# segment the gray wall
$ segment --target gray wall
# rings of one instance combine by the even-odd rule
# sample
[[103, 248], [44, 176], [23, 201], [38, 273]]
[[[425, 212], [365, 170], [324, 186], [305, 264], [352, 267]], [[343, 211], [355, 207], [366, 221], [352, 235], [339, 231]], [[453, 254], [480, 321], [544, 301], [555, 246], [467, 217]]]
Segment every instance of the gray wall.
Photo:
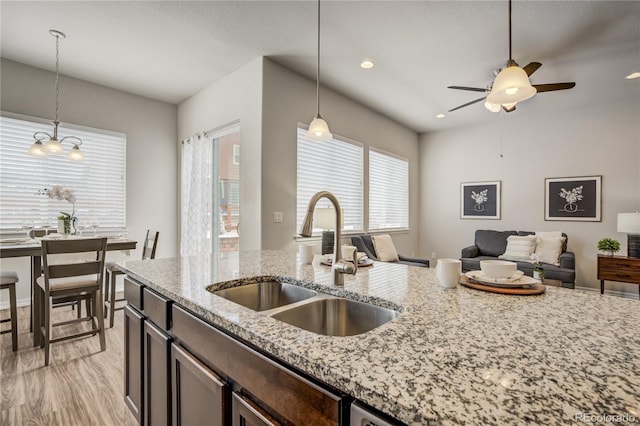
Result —
[[241, 194], [240, 207], [240, 246], [242, 250], [261, 249], [261, 183], [261, 142], [262, 78], [263, 58], [260, 57], [209, 86], [179, 105], [178, 110], [178, 139], [183, 140], [196, 133], [209, 131], [236, 121], [240, 121], [240, 190]]
[[[160, 230], [157, 257], [169, 257], [177, 254], [177, 241], [178, 205], [176, 177], [178, 172], [176, 141], [177, 129], [177, 110], [176, 106], [75, 79], [61, 76], [60, 81], [61, 120], [68, 123], [125, 133], [127, 137], [127, 204], [126, 218], [130, 238], [142, 241], [147, 228]], [[54, 73], [11, 61], [2, 58], [1, 67], [1, 109], [8, 112], [52, 119], [54, 112]], [[28, 282], [29, 278], [28, 258], [2, 259], [2, 268], [17, 270], [21, 278], [18, 295], [19, 299], [29, 298]], [[109, 253], [109, 259], [123, 258], [119, 253]], [[141, 251], [139, 247], [130, 258], [139, 258]]]
[[[626, 235], [616, 232], [617, 213], [635, 211], [640, 208], [640, 107], [634, 82], [629, 82], [629, 96], [585, 104], [583, 108], [565, 110], [553, 109], [551, 98], [534, 98], [540, 108], [524, 108], [509, 115], [502, 113], [502, 119], [482, 125], [421, 135], [420, 156], [421, 165], [420, 186], [421, 193], [420, 252], [428, 253], [436, 252], [438, 257], [460, 257], [460, 248], [473, 244], [475, 229], [547, 231], [560, 230], [568, 234], [569, 249], [576, 254], [577, 286], [599, 287], [596, 277], [597, 241], [605, 236], [620, 240], [623, 246], [620, 254], [626, 255]], [[549, 177], [602, 175], [602, 222], [544, 221], [544, 178]], [[478, 220], [460, 219], [460, 182], [502, 180], [502, 220]], [[607, 290], [637, 292], [636, 285], [607, 283]]]
[[[298, 248], [294, 237], [297, 233], [296, 224], [296, 204], [297, 122], [309, 124], [316, 112], [316, 83], [265, 58], [264, 64], [262, 129], [262, 248], [294, 251]], [[415, 132], [362, 105], [328, 89], [321, 88], [321, 113], [329, 124], [332, 133], [360, 142], [365, 146], [364, 175], [368, 174], [368, 147], [373, 146], [409, 159], [410, 233], [393, 233], [394, 243], [400, 253], [410, 255], [417, 250], [419, 193], [418, 188], [418, 138]], [[364, 199], [364, 213], [366, 222], [368, 199], [368, 183], [365, 176]], [[273, 215], [275, 211], [283, 212], [284, 222], [273, 223]]]

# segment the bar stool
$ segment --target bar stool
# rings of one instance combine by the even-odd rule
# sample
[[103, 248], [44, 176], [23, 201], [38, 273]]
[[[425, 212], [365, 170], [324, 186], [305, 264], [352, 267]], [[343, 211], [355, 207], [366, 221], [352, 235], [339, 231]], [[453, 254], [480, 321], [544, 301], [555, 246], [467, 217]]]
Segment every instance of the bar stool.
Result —
[[7, 289], [9, 290], [10, 300], [10, 318], [2, 320], [0, 320], [0, 323], [11, 322], [11, 329], [2, 331], [1, 330], [0, 334], [4, 334], [10, 332], [12, 333], [12, 350], [15, 352], [18, 348], [17, 312], [16, 305], [16, 293], [15, 284], [19, 281], [18, 274], [13, 271], [2, 271], [0, 274], [0, 290]]

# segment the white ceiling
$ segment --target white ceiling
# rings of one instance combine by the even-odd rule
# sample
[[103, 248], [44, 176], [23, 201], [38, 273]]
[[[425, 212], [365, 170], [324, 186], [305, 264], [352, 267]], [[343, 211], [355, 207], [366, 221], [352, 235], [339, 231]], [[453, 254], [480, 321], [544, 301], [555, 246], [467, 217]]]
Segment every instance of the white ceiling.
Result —
[[[261, 55], [315, 80], [317, 6], [315, 1], [4, 1], [0, 1], [1, 23], [1, 57], [54, 71], [56, 43], [47, 31], [53, 27], [68, 35], [61, 43], [61, 74], [176, 104]], [[434, 115], [479, 97], [478, 93], [446, 89], [450, 85], [485, 87], [492, 81], [493, 71], [508, 59], [508, 1], [322, 1], [322, 27], [321, 82], [325, 85], [377, 110], [419, 132], [431, 131], [504, 118], [506, 113], [492, 114], [479, 103], [452, 113], [439, 121]], [[513, 57], [522, 67], [533, 60], [544, 64], [531, 78], [533, 84], [573, 81], [578, 85], [572, 90], [539, 94], [519, 106], [514, 115], [540, 108], [551, 111], [597, 101], [634, 96], [640, 106], [640, 80], [624, 80], [624, 76], [640, 69], [640, 1], [547, 1], [515, 0], [513, 6]], [[366, 72], [358, 66], [365, 57], [375, 61], [376, 67]], [[330, 122], [332, 112], [323, 108], [323, 115]]]

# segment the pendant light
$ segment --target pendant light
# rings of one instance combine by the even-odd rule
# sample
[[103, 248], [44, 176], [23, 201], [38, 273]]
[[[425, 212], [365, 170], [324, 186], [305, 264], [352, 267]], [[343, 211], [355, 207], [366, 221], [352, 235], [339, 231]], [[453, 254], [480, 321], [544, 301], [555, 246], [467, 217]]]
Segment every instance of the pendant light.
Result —
[[[85, 158], [80, 148], [82, 140], [75, 136], [68, 136], [58, 139], [59, 113], [59, 39], [67, 36], [58, 30], [50, 29], [49, 33], [56, 38], [56, 66], [55, 89], [55, 118], [52, 123], [54, 126], [52, 135], [45, 132], [38, 132], [34, 133], [33, 137], [35, 141], [29, 150], [29, 154], [37, 156], [46, 156], [50, 154], [61, 154], [64, 152], [62, 144], [65, 140], [74, 145], [66, 158], [75, 161], [81, 161]], [[42, 143], [48, 138], [45, 144]]]
[[528, 99], [536, 94], [537, 90], [531, 84], [527, 74], [512, 58], [512, 33], [511, 28], [512, 24], [511, 17], [512, 2], [509, 0], [509, 59], [506, 65], [497, 76], [494, 81], [491, 92], [486, 99], [487, 103], [500, 105], [509, 104], [513, 108], [517, 103]]
[[329, 129], [327, 122], [322, 117], [320, 114], [320, 0], [318, 0], [318, 25], [317, 30], [318, 34], [317, 37], [317, 76], [316, 80], [317, 98], [317, 113], [310, 125], [306, 137], [311, 140], [320, 141], [330, 140], [333, 136]]

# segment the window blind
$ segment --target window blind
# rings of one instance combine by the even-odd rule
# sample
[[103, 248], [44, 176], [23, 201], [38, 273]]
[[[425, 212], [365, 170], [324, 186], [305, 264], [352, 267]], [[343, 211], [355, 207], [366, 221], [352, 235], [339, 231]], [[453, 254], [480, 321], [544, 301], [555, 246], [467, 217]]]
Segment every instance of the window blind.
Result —
[[408, 195], [408, 160], [384, 153], [370, 148], [369, 153], [369, 230], [394, 229], [408, 229], [409, 210]]
[[121, 229], [126, 227], [126, 179], [126, 135], [82, 127], [60, 126], [58, 138], [73, 134], [82, 139], [81, 149], [85, 157], [84, 161], [71, 161], [65, 157], [72, 145], [64, 142], [65, 154], [40, 157], [29, 155], [28, 150], [34, 141], [33, 135], [37, 130], [51, 134], [53, 128], [52, 124], [43, 120], [18, 118], [2, 114], [0, 122], [0, 232], [16, 231], [27, 221], [33, 221], [34, 227], [55, 226], [59, 212], [71, 213], [73, 206], [68, 201], [49, 198], [40, 192], [55, 185], [73, 190], [76, 198], [75, 214], [80, 222], [88, 227], [93, 224], [106, 229]]
[[[307, 130], [298, 126], [297, 133], [297, 230], [299, 231], [305, 216], [309, 201], [316, 192], [324, 190], [331, 192], [337, 197], [344, 212], [344, 230], [359, 231], [363, 230], [363, 202], [362, 198], [363, 154], [363, 146], [356, 143], [334, 138], [328, 141], [313, 141], [305, 138]], [[324, 198], [318, 201], [317, 207], [332, 207], [331, 203]], [[314, 233], [318, 233], [322, 230], [314, 228]]]

